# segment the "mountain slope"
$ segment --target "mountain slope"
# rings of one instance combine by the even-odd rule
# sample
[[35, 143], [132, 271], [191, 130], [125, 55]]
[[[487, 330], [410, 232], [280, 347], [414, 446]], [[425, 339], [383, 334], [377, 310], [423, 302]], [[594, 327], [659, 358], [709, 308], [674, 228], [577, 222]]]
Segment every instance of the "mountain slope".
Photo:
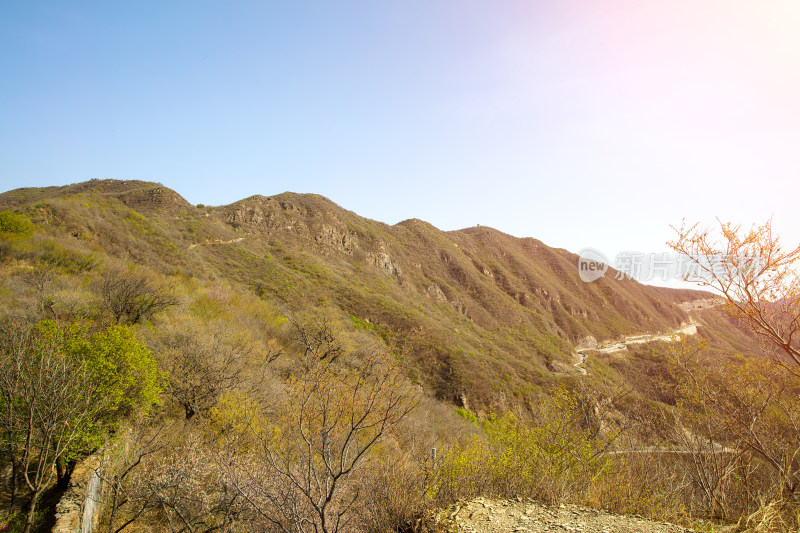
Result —
[[348, 316], [353, 326], [377, 332], [399, 352], [406, 354], [410, 376], [434, 390], [440, 398], [482, 410], [514, 399], [529, 399], [557, 373], [571, 372], [575, 344], [589, 336], [606, 340], [625, 335], [668, 331], [689, 320], [679, 303], [703, 297], [695, 291], [679, 291], [649, 287], [628, 279], [613, 279], [613, 272], [593, 283], [582, 283], [577, 274], [577, 256], [531, 238], [519, 239], [485, 226], [445, 232], [419, 220], [407, 220], [392, 226], [363, 218], [320, 196], [286, 193], [270, 197], [254, 196], [229, 205], [216, 207], [192, 206], [174, 191], [152, 182], [98, 180], [62, 187], [17, 189], [0, 195], [0, 208], [24, 212], [55, 241], [69, 249], [92, 251], [151, 268], [164, 274], [236, 284], [291, 309], [326, 307]]

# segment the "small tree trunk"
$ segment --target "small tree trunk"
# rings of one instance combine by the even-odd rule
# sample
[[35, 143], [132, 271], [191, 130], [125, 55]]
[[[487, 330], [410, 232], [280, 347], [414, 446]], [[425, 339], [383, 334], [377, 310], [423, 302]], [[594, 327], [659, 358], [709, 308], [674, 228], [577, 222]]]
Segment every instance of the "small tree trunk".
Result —
[[[10, 508], [15, 504], [18, 487], [19, 467], [15, 447], [16, 439], [13, 431], [9, 429], [5, 431], [8, 444], [8, 455], [11, 468], [11, 473], [9, 486], [10, 496]], [[9, 396], [5, 396], [5, 400], [8, 402], [9, 408], [6, 414], [8, 416], [8, 420], [13, 420], [13, 416], [12, 403]]]
[[30, 533], [35, 516], [36, 505], [41, 489], [36, 489], [32, 495], [27, 514], [26, 518], [26, 522], [22, 533]]
[[110, 512], [108, 527], [108, 533], [114, 533], [113, 526], [118, 504], [119, 479], [115, 474], [114, 478], [112, 492], [112, 504]]
[[17, 478], [17, 470], [16, 465], [12, 464], [12, 470], [10, 482], [10, 506], [12, 509], [16, 502], [16, 498], [18, 489]]
[[9, 445], [10, 451], [10, 455], [11, 473], [9, 482], [10, 500], [10, 507], [14, 508], [13, 507], [16, 501], [16, 497], [18, 489], [18, 467], [16, 458], [13, 453], [13, 445]]
[[65, 465], [60, 458], [56, 463], [57, 484], [58, 490], [66, 490], [69, 485], [69, 480], [76, 465], [76, 460], [70, 460]]

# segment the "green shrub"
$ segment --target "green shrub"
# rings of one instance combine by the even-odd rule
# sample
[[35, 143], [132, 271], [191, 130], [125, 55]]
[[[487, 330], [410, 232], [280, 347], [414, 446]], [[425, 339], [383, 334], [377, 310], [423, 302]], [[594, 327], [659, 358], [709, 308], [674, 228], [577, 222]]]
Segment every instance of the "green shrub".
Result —
[[[465, 444], [458, 444], [443, 453], [436, 466], [428, 491], [430, 497], [441, 504], [482, 495], [506, 497], [527, 496], [550, 502], [560, 502], [567, 498], [582, 500], [591, 488], [592, 481], [605, 464], [605, 460], [596, 452], [605, 443], [581, 426], [577, 417], [581, 408], [577, 398], [565, 390], [557, 390], [541, 407], [539, 413], [531, 419], [506, 412], [499, 416], [492, 416], [482, 424], [484, 436], [476, 436]], [[460, 408], [456, 413], [468, 420], [476, 416]]]
[[27, 216], [15, 213], [8, 210], [0, 211], [0, 233], [7, 233], [25, 236], [29, 236], [33, 233], [34, 225]]
[[478, 425], [478, 420], [476, 415], [470, 411], [459, 407], [456, 407], [456, 414], [465, 420], [469, 421], [474, 425]]
[[66, 272], [74, 274], [91, 271], [101, 265], [104, 262], [94, 253], [84, 253], [80, 251], [65, 247], [60, 243], [53, 241], [44, 241], [39, 248], [42, 252], [40, 257], [41, 261], [63, 268]]

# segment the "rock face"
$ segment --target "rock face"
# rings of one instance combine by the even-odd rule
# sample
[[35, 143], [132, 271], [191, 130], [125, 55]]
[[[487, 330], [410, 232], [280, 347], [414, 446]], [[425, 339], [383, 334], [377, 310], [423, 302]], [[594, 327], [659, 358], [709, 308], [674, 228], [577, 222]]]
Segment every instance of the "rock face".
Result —
[[590, 335], [578, 341], [575, 347], [576, 351], [596, 349], [599, 345], [597, 339], [593, 336]]
[[314, 235], [314, 239], [317, 243], [327, 247], [337, 249], [349, 255], [353, 255], [357, 245], [355, 234], [329, 225], [322, 225], [318, 233]]
[[222, 218], [233, 227], [249, 233], [261, 234], [283, 239], [289, 236], [303, 240], [307, 244], [315, 243], [320, 251], [333, 250], [352, 256], [360, 247], [357, 233], [350, 228], [337, 211], [345, 212], [323, 197], [312, 196], [305, 198], [289, 193], [277, 197], [253, 196], [221, 209]]
[[170, 211], [183, 208], [184, 209], [193, 207], [187, 201], [174, 191], [164, 186], [155, 186], [150, 188], [136, 189], [119, 194], [118, 198], [127, 206], [146, 211], [157, 209], [164, 211]]
[[102, 482], [96, 471], [99, 467], [101, 462], [101, 455], [92, 455], [77, 465], [70, 478], [69, 488], [62, 496], [56, 507], [56, 522], [52, 530], [53, 533], [90, 533], [95, 530], [99, 516], [97, 508], [101, 500]]
[[675, 524], [653, 521], [637, 516], [627, 516], [615, 515], [594, 509], [571, 505], [550, 506], [528, 500], [493, 500], [479, 498], [453, 507], [444, 520], [454, 526], [456, 531], [466, 533], [537, 533], [554, 532], [577, 533], [687, 533], [691, 531]]
[[427, 294], [436, 302], [443, 303], [447, 302], [447, 297], [439, 286], [435, 284], [426, 287]]
[[368, 256], [376, 267], [380, 268], [387, 274], [391, 276], [396, 277], [401, 274], [401, 270], [392, 259], [389, 255], [384, 252], [380, 252], [378, 253], [369, 253]]

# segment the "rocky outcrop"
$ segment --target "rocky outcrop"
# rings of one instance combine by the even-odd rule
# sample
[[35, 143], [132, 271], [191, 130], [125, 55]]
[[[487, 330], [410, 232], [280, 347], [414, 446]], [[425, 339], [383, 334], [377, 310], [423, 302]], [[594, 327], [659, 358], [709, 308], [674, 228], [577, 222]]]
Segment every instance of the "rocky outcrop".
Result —
[[447, 298], [445, 294], [439, 286], [435, 284], [433, 284], [426, 287], [426, 292], [429, 297], [435, 301], [439, 303], [447, 303]]
[[116, 196], [127, 206], [136, 209], [146, 211], [157, 209], [164, 211], [171, 212], [175, 210], [193, 208], [184, 198], [174, 191], [164, 186], [157, 185], [153, 187], [147, 187], [124, 192]]
[[577, 342], [575, 346], [576, 351], [587, 350], [592, 350], [598, 348], [599, 345], [597, 339], [593, 336], [590, 335], [585, 337]]
[[477, 498], [468, 502], [455, 505], [440, 520], [441, 524], [452, 527], [447, 531], [456, 531], [466, 533], [542, 533], [549, 532], [584, 533], [690, 533], [690, 530], [674, 524], [649, 520], [639, 516], [617, 515], [595, 509], [573, 505], [564, 505], [552, 506], [521, 498], [514, 500], [494, 500]]
[[466, 305], [457, 299], [451, 302], [451, 304], [455, 309], [458, 312], [468, 318], [471, 318]]
[[53, 533], [90, 533], [95, 530], [99, 517], [99, 507], [102, 489], [102, 480], [98, 474], [101, 463], [101, 455], [97, 454], [89, 457], [76, 466], [70, 478], [69, 487], [63, 495], [56, 507], [56, 522], [52, 530]]
[[314, 239], [317, 244], [338, 250], [352, 256], [357, 247], [357, 238], [355, 233], [345, 231], [341, 229], [324, 223], [315, 234]]
[[377, 253], [368, 253], [367, 256], [375, 266], [380, 268], [387, 274], [394, 277], [397, 277], [401, 275], [401, 270], [386, 252], [379, 252]]
[[332, 210], [317, 209], [285, 199], [256, 195], [225, 208], [223, 219], [234, 228], [241, 228], [252, 233], [278, 234], [286, 232], [306, 240], [310, 240], [322, 250], [334, 250], [352, 256], [359, 247], [357, 232], [351, 230], [343, 220]]

